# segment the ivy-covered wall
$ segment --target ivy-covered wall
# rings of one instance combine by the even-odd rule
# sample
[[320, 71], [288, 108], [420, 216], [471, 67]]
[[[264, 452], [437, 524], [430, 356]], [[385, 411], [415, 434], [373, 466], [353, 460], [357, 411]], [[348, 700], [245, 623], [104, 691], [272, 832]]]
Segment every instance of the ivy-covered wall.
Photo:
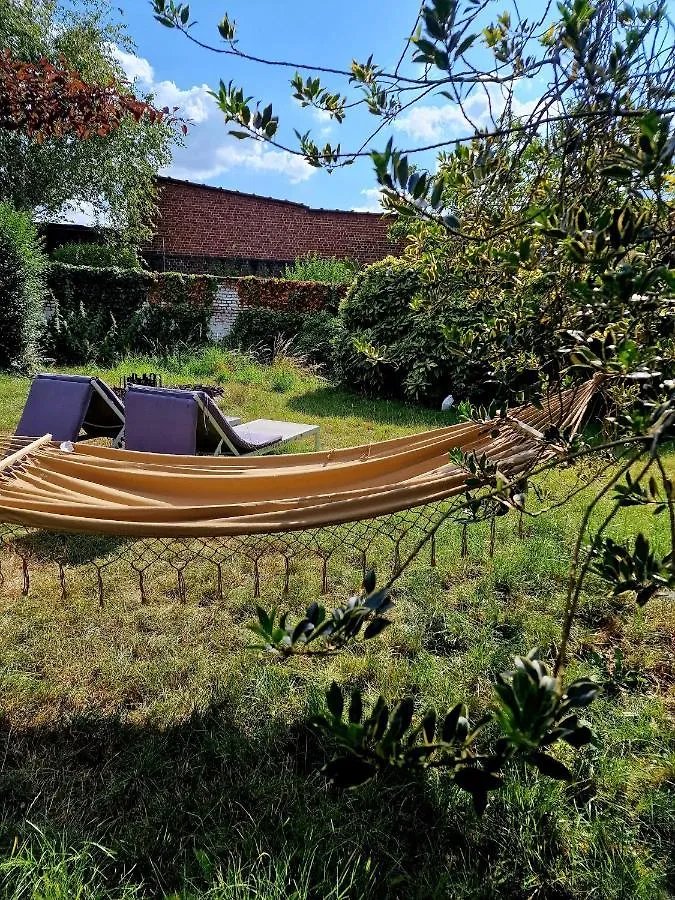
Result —
[[94, 360], [105, 364], [128, 352], [150, 353], [172, 348], [180, 344], [197, 345], [230, 336], [232, 341], [248, 348], [253, 340], [272, 346], [278, 337], [289, 338], [288, 323], [305, 323], [320, 311], [327, 318], [335, 313], [345, 289], [337, 285], [251, 277], [238, 278], [151, 272], [116, 268], [96, 268], [51, 263], [47, 278], [51, 296], [48, 304], [44, 351], [61, 363], [79, 363]]
[[347, 286], [314, 282], [269, 278], [259, 278], [250, 276], [239, 278], [223, 278], [219, 280], [223, 287], [230, 287], [237, 292], [241, 306], [253, 308], [262, 308], [295, 313], [309, 313], [321, 311], [336, 313], [342, 298], [346, 294]]

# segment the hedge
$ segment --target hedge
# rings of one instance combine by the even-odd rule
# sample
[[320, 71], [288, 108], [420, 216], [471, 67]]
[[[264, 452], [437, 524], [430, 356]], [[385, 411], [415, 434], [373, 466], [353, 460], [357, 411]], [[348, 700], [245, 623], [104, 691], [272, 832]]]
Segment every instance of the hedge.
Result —
[[53, 261], [67, 264], [100, 268], [107, 268], [112, 267], [126, 269], [142, 269], [141, 262], [137, 251], [134, 247], [109, 243], [70, 242], [59, 246], [52, 251], [51, 256]]
[[47, 325], [46, 350], [60, 362], [80, 363], [92, 360], [106, 363], [127, 352], [150, 352], [162, 349], [178, 342], [193, 344], [205, 343], [208, 337], [208, 325], [219, 280], [211, 276], [194, 276], [178, 274], [157, 274], [136, 270], [74, 266], [53, 262], [48, 269], [48, 283], [54, 298], [54, 313]]
[[45, 351], [62, 363], [81, 363], [95, 360], [105, 364], [128, 352], [160, 352], [177, 344], [200, 345], [209, 340], [209, 324], [218, 287], [236, 291], [241, 308], [235, 326], [234, 343], [246, 348], [263, 345], [272, 348], [278, 335], [285, 341], [293, 337], [295, 350], [315, 362], [328, 361], [332, 318], [345, 291], [345, 286], [252, 277], [236, 278], [152, 272], [111, 267], [101, 268], [52, 262], [48, 271], [48, 283], [53, 296], [54, 313], [47, 325]]
[[278, 351], [280, 343], [286, 344], [290, 354], [322, 366], [325, 374], [332, 373], [333, 342], [339, 329], [339, 320], [329, 312], [322, 310], [311, 314], [264, 308], [243, 308], [239, 313], [227, 342], [232, 346], [252, 350], [264, 361], [272, 361]]
[[[388, 257], [365, 268], [359, 272], [340, 305], [340, 319], [343, 329], [335, 336], [333, 362], [337, 380], [350, 388], [374, 396], [405, 397], [404, 384], [407, 368], [401, 361], [400, 344], [406, 341], [414, 331], [415, 318], [410, 304], [421, 286], [420, 277], [410, 264], [398, 258]], [[371, 347], [375, 355], [370, 357], [360, 348]]]
[[333, 362], [335, 379], [349, 388], [374, 396], [395, 397], [436, 406], [449, 392], [464, 398], [470, 393], [467, 381], [473, 374], [469, 363], [449, 351], [443, 332], [443, 325], [466, 326], [476, 321], [477, 306], [469, 304], [465, 297], [448, 298], [441, 311], [426, 308], [416, 309], [413, 301], [423, 288], [419, 272], [407, 260], [389, 257], [367, 267], [358, 273], [340, 307], [341, 329], [337, 329], [333, 344]]
[[241, 278], [222, 278], [221, 283], [236, 290], [242, 306], [307, 313], [323, 310], [336, 313], [340, 302], [346, 291], [346, 285], [313, 282], [293, 281], [282, 279], [264, 279], [253, 276], [248, 276]]
[[28, 215], [15, 209], [7, 203], [0, 203], [0, 368], [5, 369], [13, 368], [28, 369], [35, 363], [43, 318], [42, 311], [45, 290], [43, 275], [47, 260], [35, 227]]

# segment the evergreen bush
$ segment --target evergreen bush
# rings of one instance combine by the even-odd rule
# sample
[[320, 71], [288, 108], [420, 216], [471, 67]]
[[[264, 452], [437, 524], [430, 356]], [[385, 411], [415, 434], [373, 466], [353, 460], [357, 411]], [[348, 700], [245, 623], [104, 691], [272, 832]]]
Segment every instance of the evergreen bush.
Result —
[[290, 352], [307, 359], [310, 363], [322, 365], [327, 373], [331, 370], [332, 360], [332, 342], [338, 327], [338, 320], [327, 311], [320, 311], [310, 314], [274, 309], [245, 307], [240, 309], [227, 342], [232, 346], [255, 351], [263, 361], [272, 361], [275, 353], [275, 347], [281, 342], [290, 342]]
[[61, 245], [52, 251], [51, 256], [53, 261], [79, 266], [87, 266], [101, 268], [138, 269], [142, 268], [140, 259], [136, 248], [128, 245], [118, 245], [110, 243], [94, 243], [72, 242]]
[[16, 368], [28, 369], [36, 362], [43, 318], [42, 310], [46, 292], [43, 275], [46, 263], [46, 258], [36, 229], [28, 215], [15, 209], [7, 203], [0, 203], [0, 369]]
[[400, 343], [408, 339], [414, 324], [414, 314], [411, 304], [422, 283], [416, 270], [402, 259], [388, 257], [365, 268], [357, 274], [349, 290], [341, 303], [339, 312], [342, 329], [336, 332], [333, 343], [333, 366], [336, 378], [345, 385], [370, 395], [399, 396], [403, 395], [403, 381], [405, 374], [400, 367]]
[[359, 268], [357, 263], [353, 260], [333, 257], [322, 257], [315, 253], [311, 253], [296, 259], [292, 266], [286, 266], [283, 277], [288, 280], [316, 282], [328, 284], [338, 284], [347, 285], [351, 283]]

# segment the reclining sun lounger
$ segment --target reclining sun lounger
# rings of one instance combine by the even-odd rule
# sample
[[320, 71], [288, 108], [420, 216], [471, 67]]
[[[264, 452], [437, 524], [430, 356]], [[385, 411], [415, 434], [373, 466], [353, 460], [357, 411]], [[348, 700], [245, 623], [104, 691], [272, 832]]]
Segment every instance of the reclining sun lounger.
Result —
[[107, 384], [98, 378], [86, 376], [57, 374], [37, 374], [33, 380], [23, 412], [16, 431], [16, 436], [37, 437], [49, 433], [58, 441], [75, 441], [104, 437], [111, 438], [115, 447], [119, 446], [123, 435], [125, 420], [124, 406]]
[[307, 434], [318, 434], [318, 427], [262, 420], [240, 425], [240, 420], [224, 416], [212, 399], [204, 392], [154, 388], [131, 385], [126, 393], [126, 413], [125, 446], [127, 450], [183, 455], [207, 454], [245, 456], [265, 453], [284, 443]]

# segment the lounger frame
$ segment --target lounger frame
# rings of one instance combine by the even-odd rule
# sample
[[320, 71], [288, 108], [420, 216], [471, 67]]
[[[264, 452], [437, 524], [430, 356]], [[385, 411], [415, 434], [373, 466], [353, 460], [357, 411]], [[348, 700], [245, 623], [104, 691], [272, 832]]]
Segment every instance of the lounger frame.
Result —
[[274, 444], [265, 446], [257, 450], [246, 453], [239, 452], [232, 443], [229, 437], [221, 427], [219, 423], [208, 408], [199, 394], [195, 392], [194, 396], [198, 406], [203, 415], [208, 419], [215, 432], [222, 438], [213, 452], [205, 455], [219, 456], [223, 454], [223, 446], [227, 447], [230, 452], [233, 456], [243, 457], [263, 455], [273, 447], [280, 446], [285, 442], [279, 441]]

